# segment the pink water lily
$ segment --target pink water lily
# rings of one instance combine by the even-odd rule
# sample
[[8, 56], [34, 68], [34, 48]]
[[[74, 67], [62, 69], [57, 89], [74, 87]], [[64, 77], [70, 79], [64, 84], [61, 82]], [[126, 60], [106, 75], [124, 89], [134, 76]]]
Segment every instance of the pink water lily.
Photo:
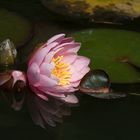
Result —
[[[53, 37], [39, 47], [32, 56], [29, 61], [28, 66], [27, 72], [26, 76], [22, 71], [11, 70], [8, 72], [0, 73], [0, 90], [4, 90], [4, 95], [11, 105], [15, 110], [20, 110], [23, 104], [25, 98], [26, 98], [28, 109], [34, 123], [44, 128], [48, 124], [51, 126], [56, 126], [57, 123], [61, 123], [63, 120], [63, 116], [70, 115], [71, 111], [70, 110], [71, 105], [78, 103], [78, 99], [75, 95], [75, 91], [79, 90], [79, 85], [82, 79], [90, 70], [89, 66], [90, 60], [84, 56], [80, 56], [76, 53], [79, 51], [81, 44], [74, 41], [72, 37], [65, 38], [65, 34], [58, 34]], [[25, 89], [29, 89], [29, 93], [25, 94]]]
[[27, 75], [29, 83], [29, 85], [31, 89], [36, 95], [44, 100], [48, 100], [48, 97], [51, 96], [59, 99], [65, 102], [72, 103], [76, 103], [79, 101], [73, 93], [79, 88], [77, 88], [81, 80], [84, 76], [85, 74], [89, 72], [90, 69], [88, 65], [89, 65], [90, 61], [89, 59], [83, 56], [79, 56], [77, 53], [80, 48], [80, 43], [75, 42], [72, 37], [66, 38], [65, 39], [65, 34], [58, 34], [51, 38], [44, 44], [37, 49], [37, 50], [32, 56], [29, 61], [28, 66]]

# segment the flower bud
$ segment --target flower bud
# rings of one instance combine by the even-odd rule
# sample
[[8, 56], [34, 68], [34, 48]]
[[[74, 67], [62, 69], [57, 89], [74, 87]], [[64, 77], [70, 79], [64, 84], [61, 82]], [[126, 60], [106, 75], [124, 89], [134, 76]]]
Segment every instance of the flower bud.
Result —
[[0, 45], [0, 71], [3, 72], [1, 71], [6, 71], [12, 67], [14, 66], [16, 57], [17, 56], [17, 52], [15, 48], [13, 43], [8, 39], [4, 40]]
[[24, 73], [20, 71], [6, 71], [8, 72], [0, 73], [0, 90], [2, 90], [5, 97], [7, 101], [11, 104], [12, 108], [14, 108], [16, 110], [20, 110], [24, 101], [25, 92], [26, 82], [26, 77]]

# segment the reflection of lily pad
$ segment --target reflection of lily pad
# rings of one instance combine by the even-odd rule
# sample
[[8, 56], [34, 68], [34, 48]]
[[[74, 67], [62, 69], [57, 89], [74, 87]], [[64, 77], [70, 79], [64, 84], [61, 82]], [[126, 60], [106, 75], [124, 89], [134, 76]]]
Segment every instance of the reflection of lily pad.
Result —
[[105, 70], [109, 75], [112, 82], [136, 82], [140, 81], [140, 77], [138, 73], [131, 67], [128, 65], [124, 63], [119, 62], [119, 60], [123, 58], [127, 58], [132, 62], [137, 65], [140, 66], [140, 34], [135, 32], [119, 30], [107, 29], [92, 29], [90, 30], [89, 30], [78, 32], [73, 35], [76, 39], [78, 41], [82, 42], [82, 46], [80, 52], [80, 54], [84, 55], [90, 58], [91, 58], [91, 64], [92, 68], [101, 69]]
[[14, 42], [15, 46], [19, 46], [24, 44], [29, 38], [31, 35], [31, 27], [30, 23], [23, 18], [16, 14], [12, 12], [7, 11], [2, 9], [0, 9], [0, 42], [8, 38], [12, 40]]

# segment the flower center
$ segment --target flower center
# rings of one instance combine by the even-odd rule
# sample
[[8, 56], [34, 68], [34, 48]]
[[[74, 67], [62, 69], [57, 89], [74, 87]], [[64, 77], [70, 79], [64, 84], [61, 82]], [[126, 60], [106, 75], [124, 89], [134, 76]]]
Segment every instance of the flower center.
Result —
[[64, 86], [70, 84], [71, 72], [70, 71], [69, 64], [62, 62], [63, 56], [59, 56], [57, 57], [52, 59], [52, 63], [53, 61], [55, 65], [55, 67], [52, 71], [52, 74], [58, 78], [59, 80], [59, 85]]

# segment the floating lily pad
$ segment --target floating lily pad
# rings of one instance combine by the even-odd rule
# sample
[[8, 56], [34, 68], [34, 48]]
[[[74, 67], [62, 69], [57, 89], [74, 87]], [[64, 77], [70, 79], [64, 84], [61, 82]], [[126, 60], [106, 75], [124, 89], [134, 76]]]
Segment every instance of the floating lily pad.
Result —
[[2, 9], [0, 9], [0, 42], [8, 38], [11, 40], [12, 40], [16, 47], [23, 45], [27, 41], [28, 41], [31, 36], [31, 24], [24, 18], [13, 12], [10, 12], [6, 10]]
[[127, 64], [120, 62], [124, 59], [127, 59], [138, 66], [140, 66], [140, 33], [133, 32], [129, 31], [110, 29], [90, 29], [92, 30], [88, 30], [79, 32], [73, 34], [76, 40], [82, 43], [82, 48], [81, 46], [80, 54], [88, 57], [91, 59], [91, 68], [94, 69], [102, 69], [106, 71], [109, 75], [111, 82], [128, 83], [135, 82], [139, 82], [140, 80], [140, 74]]
[[93, 22], [100, 22], [105, 23], [103, 22], [109, 23], [107, 22], [119, 23], [123, 23], [127, 21], [129, 21], [135, 18], [140, 16], [140, 1], [136, 0], [60, 0], [41, 0], [42, 2], [47, 8], [56, 13], [64, 16], [73, 19], [77, 20], [78, 19], [88, 19], [88, 21]]

